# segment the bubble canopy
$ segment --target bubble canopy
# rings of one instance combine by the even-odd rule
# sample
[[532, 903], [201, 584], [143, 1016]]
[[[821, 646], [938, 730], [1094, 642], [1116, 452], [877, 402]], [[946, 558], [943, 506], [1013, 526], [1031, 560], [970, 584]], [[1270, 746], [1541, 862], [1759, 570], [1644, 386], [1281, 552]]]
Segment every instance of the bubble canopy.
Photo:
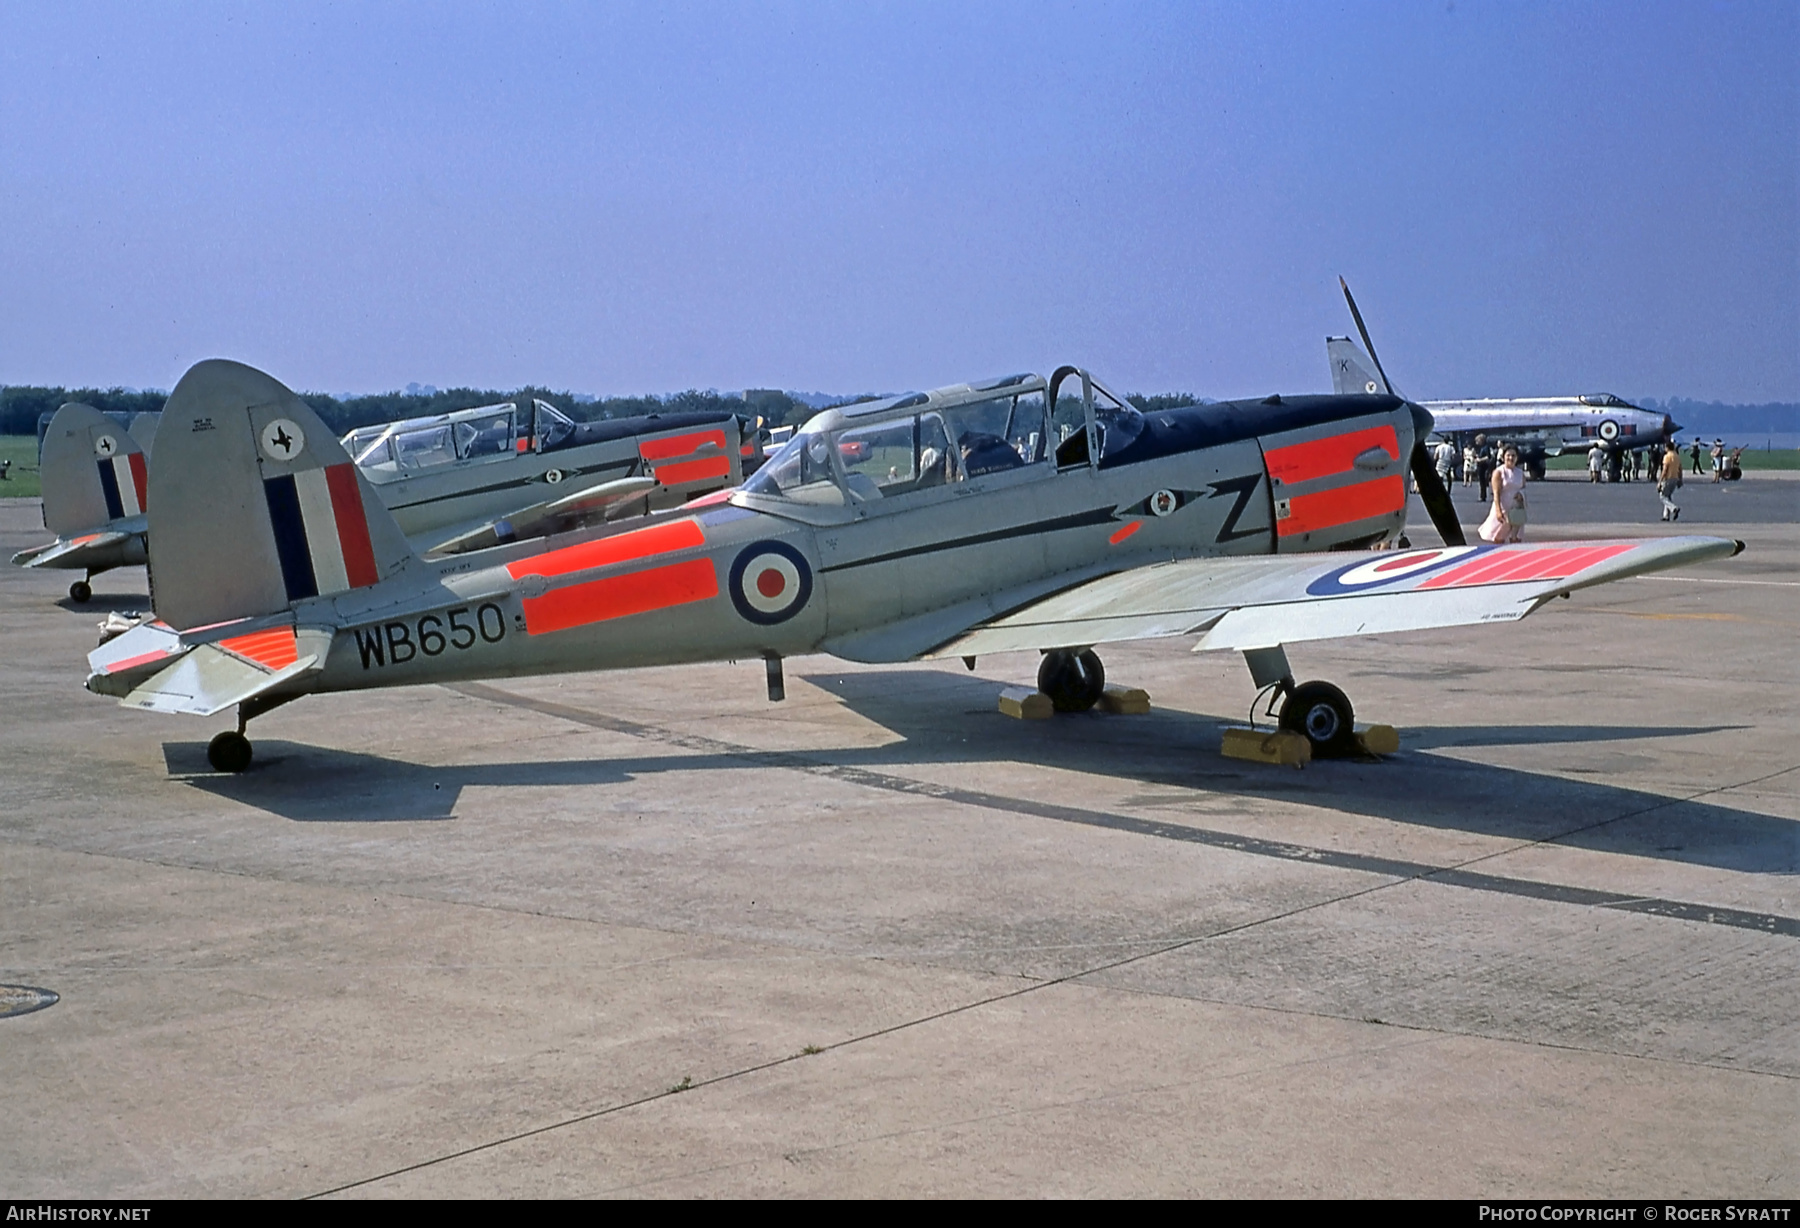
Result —
[[826, 409], [812, 418], [739, 489], [747, 496], [822, 506], [866, 505], [1019, 469], [1083, 466], [1089, 459], [1126, 446], [1142, 430], [1142, 415], [1083, 371], [1064, 366], [1050, 379], [1029, 373], [911, 393]]

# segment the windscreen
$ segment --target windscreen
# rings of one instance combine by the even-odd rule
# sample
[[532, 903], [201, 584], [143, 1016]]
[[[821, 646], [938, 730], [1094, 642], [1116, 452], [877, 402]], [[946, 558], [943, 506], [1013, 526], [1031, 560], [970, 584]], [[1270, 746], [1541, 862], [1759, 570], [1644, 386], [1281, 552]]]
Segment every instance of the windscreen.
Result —
[[823, 433], [797, 434], [772, 456], [741, 489], [750, 494], [790, 498], [808, 502], [843, 502], [830, 461], [831, 440]]

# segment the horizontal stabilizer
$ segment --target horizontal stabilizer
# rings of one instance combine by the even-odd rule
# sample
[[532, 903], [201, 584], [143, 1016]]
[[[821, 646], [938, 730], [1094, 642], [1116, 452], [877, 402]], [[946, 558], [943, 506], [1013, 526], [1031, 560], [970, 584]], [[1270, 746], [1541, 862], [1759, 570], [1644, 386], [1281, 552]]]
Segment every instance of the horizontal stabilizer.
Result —
[[90, 674], [88, 690], [123, 697], [140, 681], [167, 666], [185, 650], [178, 633], [160, 621], [145, 620], [108, 639], [88, 655]]
[[[122, 706], [161, 712], [209, 716], [250, 699], [267, 694], [321, 667], [332, 637], [330, 631], [277, 627], [198, 645], [136, 685], [121, 701]], [[90, 678], [90, 689], [97, 689], [94, 678]]]
[[117, 564], [112, 561], [100, 562], [101, 554], [113, 555], [118, 553], [117, 547], [133, 536], [130, 532], [109, 530], [60, 541], [20, 552], [12, 557], [13, 564], [28, 567], [48, 567], [64, 569], [80, 569], [90, 565], [87, 560], [93, 560], [93, 570]]

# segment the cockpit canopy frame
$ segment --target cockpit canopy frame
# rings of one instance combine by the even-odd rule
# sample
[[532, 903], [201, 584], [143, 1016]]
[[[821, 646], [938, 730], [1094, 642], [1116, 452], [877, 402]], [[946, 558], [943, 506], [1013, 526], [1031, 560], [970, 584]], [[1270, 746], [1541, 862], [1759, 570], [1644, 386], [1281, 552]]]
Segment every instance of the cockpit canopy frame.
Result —
[[461, 461], [484, 460], [553, 449], [574, 431], [575, 423], [549, 402], [534, 398], [529, 405], [504, 402], [359, 428], [345, 434], [340, 441], [359, 467], [377, 477], [405, 476]]
[[1108, 452], [1121, 450], [1143, 430], [1143, 415], [1081, 368], [1059, 367], [1050, 379], [1029, 372], [831, 408], [812, 416], [739, 490], [744, 501], [831, 508], [884, 506], [928, 491], [1015, 470], [1050, 472], [1096, 467]]

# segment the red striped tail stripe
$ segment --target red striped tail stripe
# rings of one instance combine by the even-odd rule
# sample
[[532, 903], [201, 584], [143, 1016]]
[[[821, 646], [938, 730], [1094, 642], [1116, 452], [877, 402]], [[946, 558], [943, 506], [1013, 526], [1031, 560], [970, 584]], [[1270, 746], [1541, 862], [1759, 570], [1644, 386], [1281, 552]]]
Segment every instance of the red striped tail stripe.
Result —
[[115, 520], [143, 514], [147, 509], [147, 470], [142, 453], [127, 454], [97, 459], [99, 480], [109, 519]]
[[379, 577], [355, 465], [347, 461], [334, 465], [284, 474], [264, 480], [264, 489], [289, 600], [326, 595], [376, 584]]

